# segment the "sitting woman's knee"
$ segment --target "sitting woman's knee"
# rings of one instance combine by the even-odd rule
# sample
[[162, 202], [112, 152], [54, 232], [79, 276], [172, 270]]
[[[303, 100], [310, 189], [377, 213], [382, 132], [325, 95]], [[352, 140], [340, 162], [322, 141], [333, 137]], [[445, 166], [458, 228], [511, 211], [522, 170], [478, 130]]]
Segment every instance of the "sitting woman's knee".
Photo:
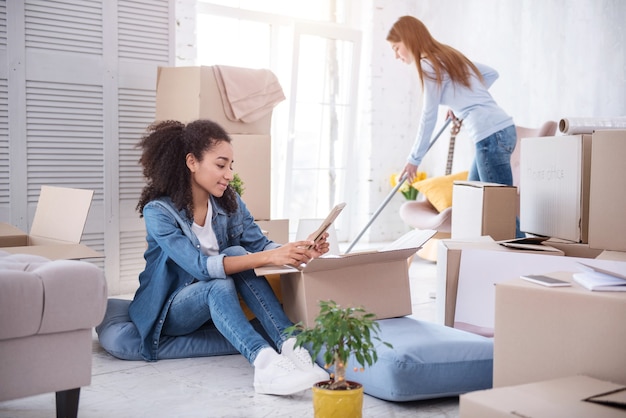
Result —
[[236, 256], [247, 255], [248, 251], [244, 248], [240, 246], [232, 246], [227, 248], [222, 251], [222, 254], [224, 254], [227, 256]]

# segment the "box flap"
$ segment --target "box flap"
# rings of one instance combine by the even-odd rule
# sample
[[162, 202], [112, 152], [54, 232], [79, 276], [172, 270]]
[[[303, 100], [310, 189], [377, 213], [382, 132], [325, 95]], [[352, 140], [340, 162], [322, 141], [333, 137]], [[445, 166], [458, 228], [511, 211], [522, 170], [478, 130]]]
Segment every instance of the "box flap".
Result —
[[308, 263], [302, 271], [309, 273], [320, 271], [338, 269], [358, 265], [395, 261], [401, 259], [407, 259], [416, 252], [418, 248], [407, 248], [397, 250], [360, 252], [343, 255], [339, 257], [323, 257], [317, 258]]
[[409, 257], [415, 253], [431, 238], [435, 235], [437, 231], [431, 230], [419, 230], [415, 229], [408, 232], [393, 242], [383, 247], [379, 250], [373, 250], [361, 251], [340, 255], [326, 255], [310, 261], [305, 267], [300, 270], [294, 267], [288, 266], [279, 266], [271, 265], [260, 267], [255, 269], [256, 275], [281, 274], [293, 273], [299, 271], [308, 272], [312, 272], [343, 268], [358, 264], [365, 264], [391, 261]]
[[585, 401], [598, 403], [604, 405], [617, 407], [626, 410], [626, 386], [618, 389], [601, 394], [595, 395], [585, 399]]
[[53, 260], [61, 259], [66, 260], [78, 259], [95, 258], [103, 257], [103, 255], [96, 251], [82, 244], [58, 244], [54, 245], [37, 245], [10, 247], [4, 247], [0, 248], [0, 251], [4, 251], [15, 254], [25, 254], [38, 255]]
[[28, 235], [24, 232], [10, 224], [6, 223], [0, 223], [0, 247], [15, 246], [20, 246], [28, 244]]
[[94, 190], [76, 189], [42, 185], [42, 187], [31, 229], [30, 235], [34, 237], [40, 237], [63, 242], [79, 244], [88, 215]]
[[281, 266], [269, 265], [256, 268], [254, 270], [257, 275], [284, 274], [301, 272], [308, 273], [337, 269], [358, 265], [393, 261], [404, 258], [408, 259], [412, 255], [420, 248], [405, 248], [405, 249], [381, 251], [367, 251], [351, 253], [338, 256], [336, 255], [324, 256], [311, 260], [304, 268], [300, 269], [289, 266]]

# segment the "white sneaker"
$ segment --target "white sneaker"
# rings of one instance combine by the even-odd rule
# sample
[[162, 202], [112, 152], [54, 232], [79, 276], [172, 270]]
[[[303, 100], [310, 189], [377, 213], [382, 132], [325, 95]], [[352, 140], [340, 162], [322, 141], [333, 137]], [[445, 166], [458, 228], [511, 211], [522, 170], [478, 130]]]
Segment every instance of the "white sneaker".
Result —
[[261, 394], [282, 395], [287, 395], [295, 393], [311, 388], [317, 381], [311, 374], [301, 370], [288, 358], [277, 353], [272, 350], [269, 361], [264, 361], [265, 364], [255, 365], [254, 376], [254, 387], [256, 392]]
[[281, 349], [281, 354], [288, 358], [301, 370], [310, 373], [317, 379], [315, 382], [325, 381], [330, 379], [328, 372], [316, 364], [307, 350], [302, 347], [294, 348], [296, 340], [295, 338], [290, 338], [284, 342]]

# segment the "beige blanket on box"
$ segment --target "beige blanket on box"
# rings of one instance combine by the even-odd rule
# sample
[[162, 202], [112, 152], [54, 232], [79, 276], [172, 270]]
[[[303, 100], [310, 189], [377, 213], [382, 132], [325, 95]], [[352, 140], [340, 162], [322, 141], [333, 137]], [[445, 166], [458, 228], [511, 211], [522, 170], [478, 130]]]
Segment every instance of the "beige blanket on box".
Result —
[[276, 76], [268, 69], [253, 69], [218, 65], [213, 67], [214, 72], [226, 116], [229, 120], [249, 123], [258, 120], [270, 112], [280, 102], [286, 98]]

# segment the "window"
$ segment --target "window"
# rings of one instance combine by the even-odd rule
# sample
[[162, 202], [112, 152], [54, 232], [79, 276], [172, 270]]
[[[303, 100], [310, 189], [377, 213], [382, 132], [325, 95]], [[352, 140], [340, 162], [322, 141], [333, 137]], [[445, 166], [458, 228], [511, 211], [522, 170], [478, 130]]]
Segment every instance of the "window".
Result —
[[[328, 13], [330, 7], [344, 8], [344, 3], [299, 1], [240, 2], [240, 8], [219, 6], [217, 1], [199, 4], [197, 22], [197, 65], [228, 65], [253, 68], [270, 68], [277, 76], [288, 100], [275, 107], [272, 130], [272, 218], [288, 218], [293, 221], [306, 218], [320, 218], [325, 216], [329, 209], [350, 193], [347, 187], [345, 174], [350, 163], [349, 150], [354, 146], [357, 92], [360, 49], [360, 32], [335, 23], [322, 21], [323, 16], [343, 16], [342, 12]], [[348, 238], [340, 217], [335, 224], [339, 240]]]

